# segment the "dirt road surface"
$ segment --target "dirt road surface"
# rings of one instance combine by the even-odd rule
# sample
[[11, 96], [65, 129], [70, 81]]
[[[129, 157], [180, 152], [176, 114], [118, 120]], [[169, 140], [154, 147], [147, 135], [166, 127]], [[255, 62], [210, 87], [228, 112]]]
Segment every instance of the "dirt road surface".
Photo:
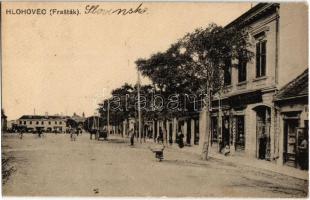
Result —
[[152, 152], [143, 145], [138, 144], [134, 147], [129, 147], [129, 140], [115, 139], [108, 142], [91, 140], [86, 132], [82, 136], [78, 136], [77, 141], [72, 142], [69, 135], [61, 134], [48, 134], [42, 139], [33, 134], [25, 135], [21, 141], [16, 134], [3, 136], [2, 146], [3, 154], [13, 158], [11, 164], [16, 170], [11, 176], [7, 183], [3, 186], [3, 195], [8, 196], [142, 196], [195, 197], [303, 197], [307, 196], [308, 181], [294, 178], [269, 171], [253, 168], [216, 159], [205, 161], [200, 160], [199, 156], [184, 151], [184, 150], [167, 148], [164, 153], [165, 159], [161, 162], [156, 161]]

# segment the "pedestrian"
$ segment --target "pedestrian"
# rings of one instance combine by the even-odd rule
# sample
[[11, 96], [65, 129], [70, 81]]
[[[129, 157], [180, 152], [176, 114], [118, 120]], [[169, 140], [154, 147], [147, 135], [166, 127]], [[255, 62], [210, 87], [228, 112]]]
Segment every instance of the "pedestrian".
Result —
[[133, 146], [134, 146], [134, 141], [135, 133], [133, 129], [132, 128], [129, 132], [130, 140], [130, 145]]
[[23, 137], [23, 130], [21, 128], [20, 133], [19, 135], [21, 140]]
[[42, 130], [40, 129], [38, 129], [38, 137], [41, 138], [42, 132]]
[[227, 156], [230, 154], [230, 148], [228, 144], [227, 143], [224, 149], [224, 155]]
[[76, 130], [72, 129], [71, 130], [71, 135], [70, 133], [71, 141], [76, 141], [77, 135], [77, 134]]
[[89, 131], [90, 135], [90, 140], [92, 140], [93, 136], [94, 134], [95, 136], [95, 130], [93, 129]]
[[305, 137], [301, 137], [301, 142], [299, 146], [298, 145], [299, 155], [299, 159], [298, 157], [299, 164], [302, 170], [308, 170], [308, 142], [306, 138]]
[[220, 152], [225, 153], [223, 154], [227, 155], [227, 145], [229, 146], [230, 133], [229, 128], [229, 123], [228, 119], [225, 119], [224, 124], [222, 131], [222, 139]]
[[259, 139], [259, 159], [264, 159], [266, 158], [266, 154], [267, 140], [267, 136], [263, 131]]
[[185, 147], [184, 146], [183, 137], [184, 139], [184, 135], [181, 130], [178, 134], [178, 146], [181, 148]]

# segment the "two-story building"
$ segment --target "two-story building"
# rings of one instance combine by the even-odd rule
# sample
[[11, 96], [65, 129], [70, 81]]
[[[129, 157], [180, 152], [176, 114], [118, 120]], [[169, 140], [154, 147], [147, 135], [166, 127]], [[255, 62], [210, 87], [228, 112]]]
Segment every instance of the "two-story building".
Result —
[[279, 159], [279, 151], [283, 147], [279, 147], [281, 137], [278, 128], [277, 117], [278, 111], [274, 104], [274, 97], [279, 89], [303, 72], [308, 66], [308, 24], [307, 5], [302, 3], [259, 3], [248, 11], [230, 23], [226, 27], [238, 25], [248, 30], [250, 41], [253, 45], [254, 58], [250, 62], [234, 61], [228, 63], [224, 71], [224, 82], [225, 84], [223, 92], [213, 97], [212, 103], [211, 120], [211, 141], [213, 151], [218, 151], [224, 146], [229, 145], [231, 154], [240, 154], [243, 156], [272, 161]]
[[41, 129], [47, 132], [65, 132], [66, 128], [66, 122], [68, 118], [69, 117], [60, 116], [54, 115], [56, 116], [46, 115], [24, 115], [17, 120], [17, 124], [20, 126], [26, 127], [27, 131], [35, 131], [39, 129]]

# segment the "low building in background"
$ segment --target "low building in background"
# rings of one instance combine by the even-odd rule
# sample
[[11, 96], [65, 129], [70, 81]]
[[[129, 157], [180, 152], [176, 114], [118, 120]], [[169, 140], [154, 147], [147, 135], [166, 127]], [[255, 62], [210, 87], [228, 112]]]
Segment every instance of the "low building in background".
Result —
[[67, 116], [60, 116], [56, 115], [52, 116], [48, 115], [24, 115], [17, 120], [17, 125], [24, 128], [29, 132], [36, 131], [40, 129], [46, 132], [57, 132], [61, 133], [66, 131], [66, 122], [68, 118]]

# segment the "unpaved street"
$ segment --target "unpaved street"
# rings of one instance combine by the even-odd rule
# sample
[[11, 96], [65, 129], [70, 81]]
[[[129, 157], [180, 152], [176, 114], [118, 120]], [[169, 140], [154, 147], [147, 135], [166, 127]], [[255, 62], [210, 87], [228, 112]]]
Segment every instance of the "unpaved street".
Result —
[[197, 155], [186, 152], [181, 149], [165, 149], [165, 159], [162, 163], [155, 161], [154, 156], [145, 145], [138, 145], [133, 148], [128, 145], [129, 141], [120, 139], [114, 139], [110, 141], [101, 141], [89, 140], [89, 135], [84, 133], [76, 142], [70, 142], [70, 135], [62, 135], [47, 134], [43, 139], [31, 134], [27, 135], [21, 140], [15, 135], [3, 135], [2, 148], [4, 155], [13, 157], [12, 164], [16, 170], [3, 188], [3, 194], [11, 196], [138, 196], [191, 196], [195, 197], [202, 196], [208, 197], [213, 196], [220, 197], [224, 196], [235, 197], [245, 196], [258, 197], [305, 197], [307, 193], [307, 181], [294, 178], [271, 172], [252, 168], [215, 159], [207, 161], [201, 161]]

